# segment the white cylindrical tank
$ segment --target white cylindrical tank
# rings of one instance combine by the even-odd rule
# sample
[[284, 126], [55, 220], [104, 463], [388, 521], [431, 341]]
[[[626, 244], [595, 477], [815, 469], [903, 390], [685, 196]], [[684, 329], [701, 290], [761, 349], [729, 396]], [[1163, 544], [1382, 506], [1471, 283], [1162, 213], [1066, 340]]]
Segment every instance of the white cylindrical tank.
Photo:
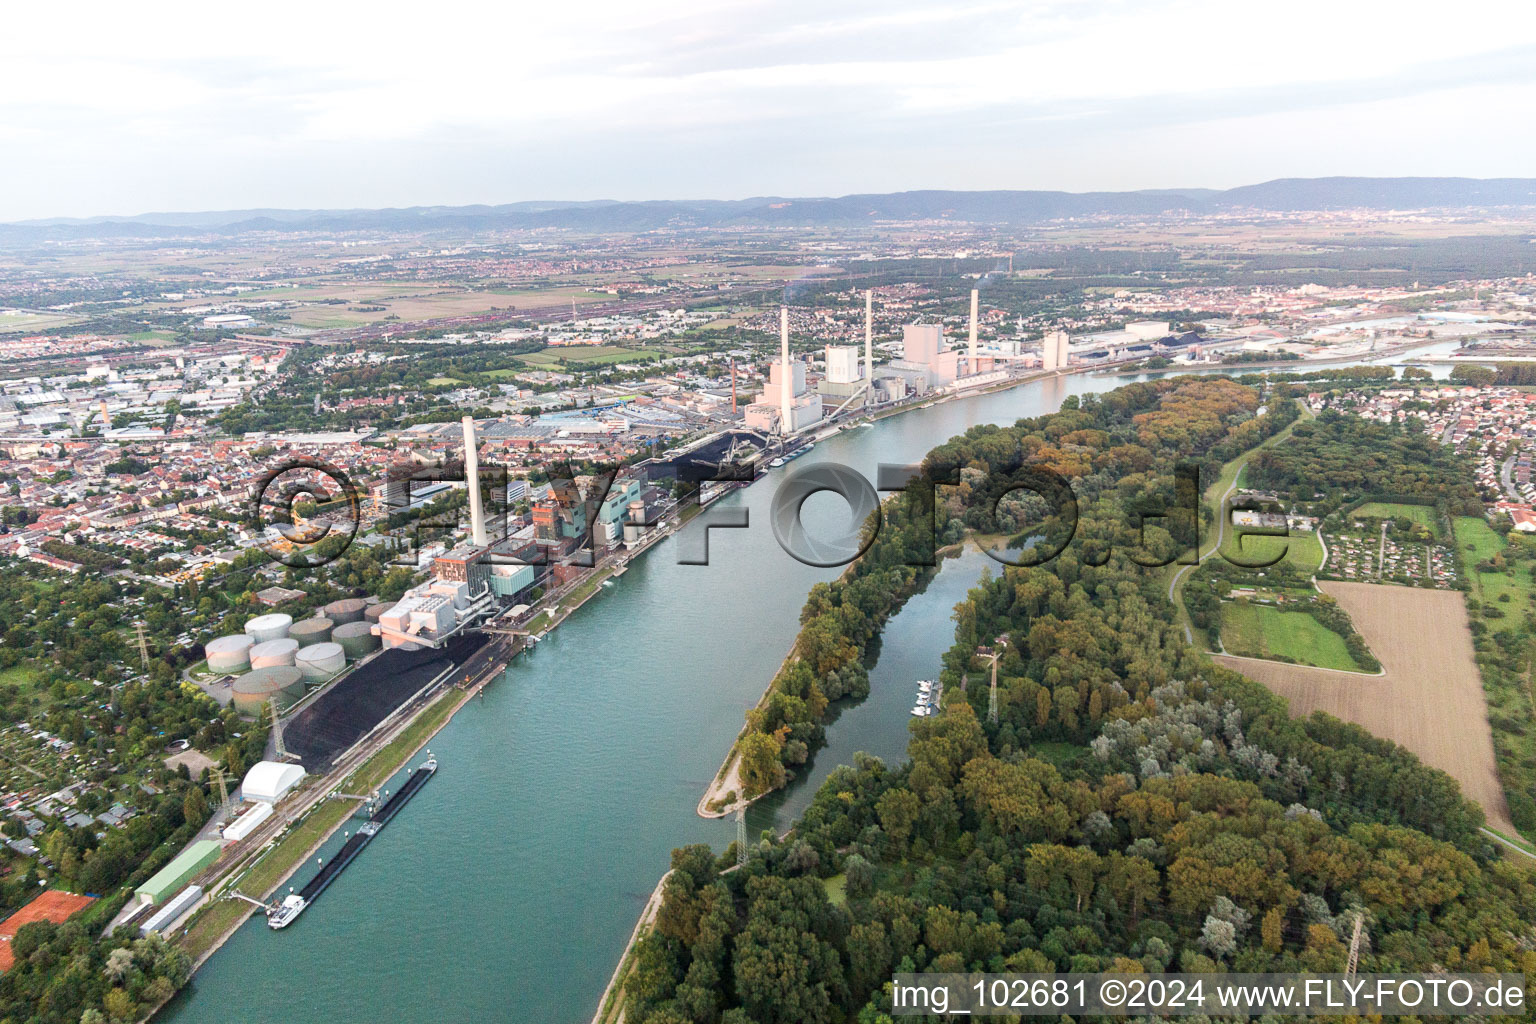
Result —
[[344, 651], [340, 644], [333, 642], [323, 642], [308, 646], [297, 652], [294, 663], [300, 670], [306, 679], [312, 681], [322, 681], [328, 679], [344, 668], [346, 660]]
[[209, 669], [213, 671], [226, 673], [243, 672], [249, 668], [249, 651], [256, 641], [250, 635], [237, 634], [217, 638], [205, 646], [205, 653]]
[[293, 623], [292, 616], [280, 613], [271, 613], [253, 618], [245, 624], [244, 632], [255, 639], [257, 643], [286, 638]]
[[258, 643], [250, 649], [250, 663], [253, 669], [295, 665], [295, 658], [299, 648], [297, 641], [287, 638], [281, 638]]

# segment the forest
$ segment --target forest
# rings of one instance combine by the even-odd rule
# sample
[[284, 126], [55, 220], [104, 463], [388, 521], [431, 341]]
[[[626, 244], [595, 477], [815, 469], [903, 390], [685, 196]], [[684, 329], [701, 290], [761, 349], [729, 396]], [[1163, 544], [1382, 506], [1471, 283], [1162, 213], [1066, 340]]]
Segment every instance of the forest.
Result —
[[[907, 762], [895, 767], [863, 755], [834, 770], [790, 833], [749, 842], [744, 867], [699, 845], [675, 850], [654, 927], [639, 941], [625, 987], [626, 1019], [641, 1024], [889, 1024], [889, 976], [904, 971], [1340, 971], [1357, 920], [1367, 934], [1359, 970], [1536, 970], [1536, 889], [1526, 868], [1503, 861], [1478, 829], [1483, 816], [1450, 779], [1394, 745], [1324, 715], [1298, 722], [1264, 687], [1207, 662], [1186, 643], [1167, 598], [1166, 574], [1137, 563], [1141, 531], [1124, 512], [1126, 496], [1170, 485], [1175, 458], [1213, 453], [1254, 428], [1258, 395], [1228, 381], [1133, 384], [1091, 405], [1003, 429], [979, 428], [935, 450], [925, 468], [938, 479], [954, 463], [997, 469], [1050, 447], [1080, 461], [1078, 540], [1043, 565], [1009, 567], [979, 585], [956, 610], [955, 643], [943, 657], [944, 711], [912, 723]], [[992, 722], [984, 674], [998, 653], [999, 711]], [[816, 598], [816, 616], [837, 613], [831, 588]]]
[[839, 580], [813, 586], [803, 610], [793, 655], [772, 682], [763, 701], [747, 715], [747, 725], [736, 747], [746, 799], [782, 786], [822, 740], [821, 721], [831, 701], [862, 698], [868, 691], [866, 654], [884, 623], [934, 570], [939, 549], [957, 543], [968, 529], [981, 534], [1040, 539], [1021, 560], [1042, 561], [1057, 557], [1091, 564], [1107, 556], [1109, 547], [1099, 524], [1082, 521], [1076, 511], [1083, 501], [1110, 498], [1120, 522], [1139, 526], [1129, 544], [1141, 566], [1167, 565], [1193, 546], [1196, 527], [1194, 496], [1180, 488], [1173, 462], [1185, 463], [1203, 479], [1215, 479], [1224, 462], [1289, 425], [1299, 413], [1293, 401], [1279, 401], [1262, 416], [1254, 415], [1261, 401], [1256, 391], [1225, 379], [1141, 382], [1102, 396], [1069, 397], [1059, 413], [1007, 427], [979, 426], [931, 451], [923, 462], [923, 486], [912, 486], [884, 504], [880, 526], [866, 525], [867, 549]]
[[1296, 425], [1289, 443], [1257, 452], [1247, 464], [1246, 486], [1283, 493], [1309, 505], [1314, 515], [1324, 515], [1366, 495], [1379, 500], [1438, 506], [1448, 515], [1482, 515], [1483, 508], [1474, 482], [1457, 454], [1424, 433], [1421, 420], [1411, 417], [1402, 423], [1381, 424], [1327, 408], [1314, 420]]

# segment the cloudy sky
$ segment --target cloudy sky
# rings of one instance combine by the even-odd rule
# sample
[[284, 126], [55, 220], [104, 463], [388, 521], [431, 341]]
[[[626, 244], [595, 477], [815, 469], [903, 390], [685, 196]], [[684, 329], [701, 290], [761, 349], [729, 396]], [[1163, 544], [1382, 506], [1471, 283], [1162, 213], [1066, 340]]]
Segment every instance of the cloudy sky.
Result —
[[23, 4], [10, 8], [0, 69], [0, 219], [261, 207], [373, 207], [560, 199], [737, 198], [756, 195], [827, 195], [922, 188], [1049, 188], [1071, 190], [1240, 185], [1284, 176], [1400, 175], [1536, 176], [1536, 3], [1304, 0], [1265, 5], [1218, 0], [1059, 3], [976, 0], [685, 0], [337, 5], [278, 1], [254, 5]]

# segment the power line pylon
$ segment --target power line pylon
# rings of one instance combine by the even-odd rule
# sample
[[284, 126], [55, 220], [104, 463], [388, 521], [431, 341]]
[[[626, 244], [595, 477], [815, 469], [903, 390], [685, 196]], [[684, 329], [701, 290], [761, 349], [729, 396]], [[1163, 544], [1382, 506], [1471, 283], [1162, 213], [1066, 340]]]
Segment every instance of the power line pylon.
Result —
[[135, 631], [137, 646], [140, 655], [142, 668], [147, 672], [149, 668], [149, 655], [144, 622], [141, 620], [135, 623]]
[[988, 715], [990, 724], [997, 725], [998, 719], [997, 672], [997, 668], [1000, 652], [997, 652], [992, 657]]
[[215, 765], [211, 770], [219, 793], [221, 810], [228, 806], [229, 800], [225, 773], [222, 765]]
[[281, 724], [276, 699], [268, 701], [271, 716], [273, 737], [276, 753], [278, 760], [286, 760], [289, 756], [284, 744]]
[[1365, 932], [1363, 922], [1363, 912], [1357, 911], [1355, 917], [1355, 921], [1346, 970], [1346, 978], [1352, 978], [1356, 975], [1362, 939]]
[[737, 861], [738, 867], [745, 867], [748, 859], [746, 838], [745, 805], [738, 806], [736, 819], [737, 825]]

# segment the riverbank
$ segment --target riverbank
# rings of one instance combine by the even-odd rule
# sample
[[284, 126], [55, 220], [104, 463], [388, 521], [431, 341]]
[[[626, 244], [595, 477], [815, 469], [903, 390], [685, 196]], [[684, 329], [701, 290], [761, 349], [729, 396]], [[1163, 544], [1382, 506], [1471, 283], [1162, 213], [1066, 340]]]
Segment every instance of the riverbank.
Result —
[[[310, 994], [303, 1004], [243, 1004], [248, 1024], [303, 1024], [359, 1015], [427, 1019], [442, 1010], [420, 987], [379, 980], [376, 964], [415, 958], [458, 995], [457, 1019], [492, 1017], [515, 1004], [528, 1019], [573, 1020], [572, 997], [586, 1022], [673, 847], [698, 841], [720, 848], [734, 837], [734, 821], [701, 819], [692, 805], [722, 764], [711, 757], [709, 736], [730, 741], [764, 688], [752, 678], [787, 655], [808, 590], [842, 571], [808, 567], [787, 557], [765, 524], [776, 488], [733, 488], [722, 504], [749, 509], [755, 529], [718, 536], [712, 571], [678, 563], [672, 551], [630, 563], [628, 572], [518, 660], [516, 687], [489, 687], [468, 714], [430, 744], [447, 767], [428, 802], [414, 811], [349, 872], [348, 887], [366, 888], [367, 900], [335, 899], [302, 921], [304, 942], [276, 941], [266, 928], [241, 928], [161, 1017], [175, 1024], [215, 1024], [252, 986], [297, 985]], [[971, 401], [926, 404], [916, 417], [893, 413], [870, 427], [845, 430], [804, 461], [830, 458], [872, 476], [879, 462], [919, 462], [935, 443], [982, 423], [1005, 424], [1055, 408], [1066, 394], [1101, 390], [1082, 375], [1035, 381]], [[929, 665], [902, 664], [876, 698], [828, 717], [829, 743], [799, 782], [747, 811], [752, 834], [781, 816], [793, 816], [824, 773], [859, 749], [898, 759], [905, 744], [910, 679], [932, 674]], [[806, 512], [810, 529], [835, 529], [838, 510], [815, 507]], [[945, 627], [954, 598], [946, 591], [942, 605], [918, 637]], [[450, 953], [468, 944], [495, 954], [464, 959]], [[903, 653], [887, 645], [881, 659], [895, 666]], [[731, 658], [758, 672], [731, 671], [722, 661]], [[515, 975], [496, 968], [503, 961], [523, 965]], [[331, 951], [322, 963], [309, 952], [318, 945]], [[410, 922], [406, 927], [377, 927], [380, 920]], [[452, 836], [454, 854], [445, 857], [444, 836]], [[770, 581], [766, 588], [742, 586], [746, 580]]]
[[194, 974], [256, 913], [256, 905], [231, 894], [244, 890], [243, 895], [265, 902], [334, 836], [355, 811], [360, 799], [345, 795], [352, 790], [367, 792], [385, 782], [408, 763], [462, 708], [475, 691], [450, 687], [356, 754], [346, 770], [330, 775], [330, 781], [318, 787], [305, 806], [274, 845], [218, 884], [218, 892], [176, 940], [193, 958]]

